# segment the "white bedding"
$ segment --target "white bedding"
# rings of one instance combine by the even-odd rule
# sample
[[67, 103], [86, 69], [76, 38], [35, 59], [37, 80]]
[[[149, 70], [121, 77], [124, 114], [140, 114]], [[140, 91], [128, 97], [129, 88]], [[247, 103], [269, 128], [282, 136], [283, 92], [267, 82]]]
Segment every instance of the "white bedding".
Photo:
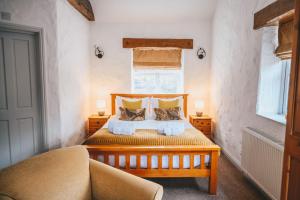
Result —
[[177, 135], [183, 133], [185, 129], [190, 128], [193, 126], [185, 119], [181, 120], [159, 121], [151, 119], [142, 121], [125, 121], [119, 120], [117, 116], [112, 116], [109, 120], [103, 127], [104, 128], [108, 128], [111, 133], [117, 134], [130, 135], [134, 133], [136, 129], [147, 129], [158, 130], [159, 133], [169, 135]]

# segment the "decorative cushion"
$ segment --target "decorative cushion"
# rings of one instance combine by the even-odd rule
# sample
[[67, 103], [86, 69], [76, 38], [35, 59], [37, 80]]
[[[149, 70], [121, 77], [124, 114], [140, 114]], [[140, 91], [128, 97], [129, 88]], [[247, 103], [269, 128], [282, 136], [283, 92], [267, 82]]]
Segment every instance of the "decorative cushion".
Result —
[[128, 101], [124, 99], [122, 99], [123, 108], [126, 108], [130, 110], [134, 110], [141, 109], [142, 107], [142, 100], [132, 101]]
[[120, 107], [121, 114], [119, 119], [125, 121], [141, 121], [145, 120], [145, 114], [146, 110], [145, 108], [139, 109], [131, 110], [127, 108]]
[[176, 107], [172, 108], [165, 109], [161, 108], [154, 108], [154, 111], [156, 115], [156, 119], [155, 120], [163, 121], [174, 120], [178, 120], [182, 119], [180, 117], [180, 107]]
[[176, 99], [172, 101], [168, 101], [160, 100], [159, 98], [158, 102], [159, 104], [159, 108], [166, 109], [172, 108], [179, 107], [179, 99]]

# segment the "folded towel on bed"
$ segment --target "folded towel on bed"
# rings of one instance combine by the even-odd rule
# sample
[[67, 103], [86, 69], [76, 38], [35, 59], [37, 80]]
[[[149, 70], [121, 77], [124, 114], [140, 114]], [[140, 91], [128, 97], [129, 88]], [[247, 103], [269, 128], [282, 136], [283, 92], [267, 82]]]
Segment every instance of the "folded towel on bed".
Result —
[[110, 120], [108, 124], [108, 128], [111, 133], [119, 135], [132, 135], [134, 134], [136, 129], [135, 128], [134, 122], [123, 121], [119, 120]]
[[158, 132], [162, 134], [164, 134], [168, 136], [174, 136], [182, 134], [185, 130], [185, 126], [184, 122], [176, 120], [177, 121], [165, 121], [159, 124], [158, 127]]

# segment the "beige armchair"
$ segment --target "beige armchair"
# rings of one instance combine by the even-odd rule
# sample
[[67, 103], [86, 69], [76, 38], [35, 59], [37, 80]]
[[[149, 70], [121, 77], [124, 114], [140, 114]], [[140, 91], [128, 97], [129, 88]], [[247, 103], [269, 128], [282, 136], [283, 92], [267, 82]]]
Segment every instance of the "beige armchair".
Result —
[[78, 146], [51, 151], [31, 158], [13, 166], [0, 171], [0, 200], [9, 200], [13, 199], [20, 200], [87, 200], [93, 199], [100, 200], [158, 200], [162, 198], [163, 192], [162, 186], [124, 172], [96, 161], [90, 159], [87, 151], [84, 147]]

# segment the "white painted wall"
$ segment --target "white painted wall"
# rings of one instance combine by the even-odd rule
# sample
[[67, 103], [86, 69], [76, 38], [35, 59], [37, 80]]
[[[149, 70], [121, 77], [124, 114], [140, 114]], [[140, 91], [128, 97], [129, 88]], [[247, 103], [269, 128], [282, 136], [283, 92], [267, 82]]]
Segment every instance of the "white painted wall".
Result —
[[59, 87], [60, 103], [61, 132], [62, 134], [62, 145], [67, 146], [81, 143], [84, 137], [85, 131], [85, 121], [87, 120], [89, 113], [89, 89], [90, 81], [89, 77], [90, 67], [90, 22], [87, 20], [65, 0], [57, 0], [57, 34], [58, 38], [57, 42], [58, 46]]
[[25, 25], [43, 28], [44, 34], [44, 56], [46, 80], [45, 79], [47, 104], [46, 106], [47, 112], [47, 130], [49, 147], [51, 148], [68, 145], [77, 144], [81, 141], [84, 133], [84, 124], [87, 118], [88, 112], [89, 78], [90, 57], [89, 36], [89, 22], [82, 16], [64, 0], [0, 0], [0, 11], [11, 12], [11, 21], [6, 21], [2, 20], [1, 22]]
[[[122, 38], [126, 37], [153, 38], [190, 38], [194, 39], [194, 50], [184, 50], [184, 84], [185, 92], [190, 94], [189, 99], [189, 112], [194, 114], [194, 104], [195, 100], [202, 99], [206, 104], [204, 112], [209, 113], [210, 93], [210, 67], [211, 45], [211, 21], [207, 20], [195, 23], [154, 23], [156, 24], [149, 23], [145, 24], [137, 23], [102, 23], [96, 22], [92, 24], [91, 31], [91, 45], [98, 44], [102, 47], [105, 53], [103, 59], [99, 59], [94, 56], [92, 57], [91, 80], [91, 112], [96, 113], [96, 99], [106, 99], [107, 103], [107, 113], [111, 113], [110, 98], [110, 93], [131, 93], [131, 49], [122, 49]], [[197, 50], [200, 46], [205, 48], [207, 52], [207, 58], [200, 60], [196, 57]]]
[[262, 30], [253, 31], [253, 17], [254, 13], [272, 2], [274, 0], [241, 0], [237, 1], [223, 0], [218, 2], [214, 19], [213, 28], [213, 49], [211, 81], [212, 84], [211, 97], [212, 102], [211, 107], [212, 115], [216, 122], [216, 140], [238, 165], [240, 164], [241, 156], [241, 151], [242, 129], [248, 126], [262, 130], [278, 140], [283, 141], [284, 139], [285, 126], [257, 115], [256, 114], [256, 106], [257, 98], [262, 36]]

